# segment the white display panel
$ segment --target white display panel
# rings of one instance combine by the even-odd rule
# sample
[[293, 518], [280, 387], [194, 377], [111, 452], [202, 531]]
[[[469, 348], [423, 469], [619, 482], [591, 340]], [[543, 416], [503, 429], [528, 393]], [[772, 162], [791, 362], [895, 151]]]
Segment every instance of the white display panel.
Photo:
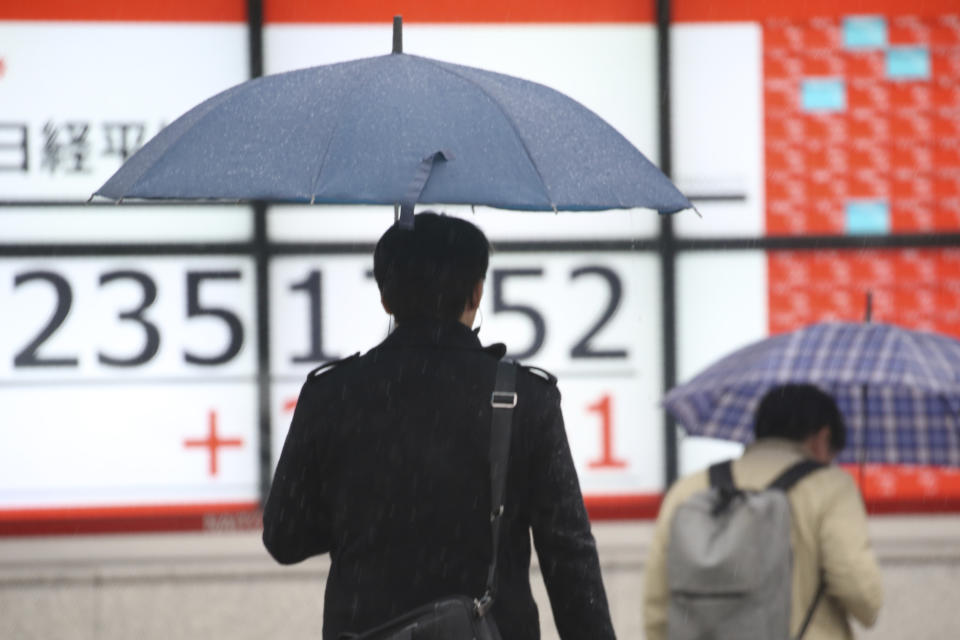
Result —
[[239, 205], [217, 206], [139, 206], [126, 204], [117, 206], [23, 207], [12, 206], [0, 208], [0, 243], [53, 244], [154, 243], [200, 242], [250, 242], [253, 236], [252, 211], [249, 206]]
[[[419, 205], [416, 209], [417, 213], [428, 210], [464, 218], [480, 227], [493, 242], [506, 241], [633, 240], [654, 237], [659, 231], [659, 217], [657, 213], [644, 209], [616, 210], [596, 212], [534, 212], [501, 210], [485, 207], [471, 207], [459, 205]], [[268, 237], [275, 242], [375, 243], [394, 219], [393, 207], [386, 206], [369, 206], [281, 205], [272, 207], [268, 219]]]
[[[764, 251], [718, 252], [680, 254], [677, 260], [677, 335], [678, 383], [685, 383], [719, 359], [740, 348], [768, 337], [767, 272], [767, 257]], [[687, 473], [701, 469], [716, 461], [736, 456], [743, 448], [737, 443], [680, 435], [679, 472]]]
[[255, 383], [148, 382], [127, 383], [119, 381], [106, 385], [62, 384], [56, 386], [4, 385], [0, 389], [4, 418], [0, 440], [0, 514], [8, 509], [73, 508], [79, 507], [247, 502], [258, 501], [258, 434]]
[[703, 218], [689, 212], [682, 212], [674, 217], [677, 235], [694, 237], [741, 236], [760, 236], [765, 232], [764, 211], [762, 57], [762, 31], [758, 23], [734, 23], [712, 24], [678, 24], [671, 28], [671, 83], [672, 97], [673, 175], [675, 184], [687, 195], [742, 196], [742, 200], [694, 201]]
[[218, 92], [247, 79], [247, 32], [245, 23], [177, 23], [20, 22], [0, 21], [0, 42], [3, 46], [4, 72], [0, 86], [0, 198], [5, 200], [66, 199], [86, 201], [136, 149], [186, 110]]
[[[656, 256], [626, 252], [502, 253], [493, 255], [478, 319], [482, 343], [506, 342], [512, 356], [558, 375], [567, 431], [585, 495], [645, 494], [662, 489], [662, 412], [658, 405], [662, 393], [659, 279], [659, 264]], [[325, 359], [344, 356], [373, 347], [386, 337], [390, 322], [381, 307], [375, 281], [367, 275], [373, 264], [369, 255], [342, 256], [294, 256], [277, 258], [271, 262], [271, 349], [273, 360], [274, 463], [282, 445], [299, 389], [307, 372]], [[311, 352], [318, 360], [306, 362]]]
[[106, 258], [0, 258], [0, 419], [0, 509], [136, 504], [254, 501], [258, 498], [258, 438], [253, 260], [244, 256], [134, 257]]

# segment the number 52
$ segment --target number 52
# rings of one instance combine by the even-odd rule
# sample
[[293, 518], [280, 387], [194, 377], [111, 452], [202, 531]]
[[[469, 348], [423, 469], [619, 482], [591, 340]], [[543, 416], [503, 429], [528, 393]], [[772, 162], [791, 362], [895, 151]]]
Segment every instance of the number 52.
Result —
[[[599, 316], [582, 336], [570, 347], [569, 354], [572, 359], [626, 359], [629, 352], [624, 348], [597, 348], [591, 343], [594, 339], [615, 315], [622, 299], [623, 288], [620, 276], [611, 268], [601, 265], [588, 265], [573, 269], [570, 273], [570, 281], [591, 277], [605, 283], [608, 294], [606, 305]], [[537, 355], [546, 340], [547, 323], [542, 313], [531, 305], [507, 301], [504, 292], [508, 280], [522, 278], [543, 278], [543, 268], [517, 268], [515, 269], [493, 269], [492, 274], [493, 313], [517, 313], [526, 317], [533, 326], [533, 338], [527, 347], [510, 353], [510, 357], [518, 359], [527, 359]]]

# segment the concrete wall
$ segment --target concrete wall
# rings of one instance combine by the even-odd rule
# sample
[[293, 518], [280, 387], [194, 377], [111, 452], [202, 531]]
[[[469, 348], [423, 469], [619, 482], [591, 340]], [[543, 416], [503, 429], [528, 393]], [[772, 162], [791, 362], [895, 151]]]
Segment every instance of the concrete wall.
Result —
[[[318, 557], [294, 567], [276, 566], [262, 549], [256, 532], [0, 539], [0, 639], [154, 640], [177, 638], [283, 639], [318, 638], [321, 629], [323, 584], [328, 562]], [[859, 632], [858, 637], [870, 640], [942, 640], [960, 637], [960, 517], [892, 518], [873, 518], [870, 531], [885, 574], [887, 601], [876, 628]], [[651, 527], [649, 523], [604, 523], [594, 526], [615, 625], [620, 639], [642, 638], [641, 604], [644, 560]], [[556, 639], [546, 595], [538, 573], [534, 570], [535, 592], [540, 603], [544, 640]]]

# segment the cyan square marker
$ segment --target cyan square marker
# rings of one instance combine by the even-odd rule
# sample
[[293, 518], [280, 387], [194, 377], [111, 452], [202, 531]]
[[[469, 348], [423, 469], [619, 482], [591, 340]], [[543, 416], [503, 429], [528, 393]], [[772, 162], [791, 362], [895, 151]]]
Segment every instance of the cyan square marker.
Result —
[[846, 88], [844, 79], [828, 78], [804, 79], [801, 84], [801, 106], [804, 111], [813, 112], [846, 111]]
[[845, 48], [858, 50], [884, 48], [888, 43], [887, 21], [883, 16], [848, 16], [843, 19], [843, 43]]
[[855, 235], [886, 234], [890, 233], [890, 211], [888, 202], [881, 200], [848, 201], [845, 206], [845, 228], [847, 234]]
[[886, 53], [886, 76], [892, 80], [930, 80], [931, 70], [930, 53], [926, 47], [897, 47], [889, 49]]

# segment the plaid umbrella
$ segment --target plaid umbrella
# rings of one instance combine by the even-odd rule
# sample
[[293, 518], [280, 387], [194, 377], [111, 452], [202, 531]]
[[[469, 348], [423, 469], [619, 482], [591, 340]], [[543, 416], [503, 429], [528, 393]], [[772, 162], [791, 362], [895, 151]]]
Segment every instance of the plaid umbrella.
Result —
[[848, 445], [840, 455], [839, 462], [852, 462], [960, 466], [960, 341], [935, 333], [907, 330], [893, 325], [862, 323], [822, 323], [760, 341], [728, 355], [685, 384], [675, 387], [665, 397], [665, 406], [689, 434], [749, 443], [753, 438], [753, 416], [761, 397], [773, 386], [789, 383], [815, 384], [835, 398], [848, 426]]

